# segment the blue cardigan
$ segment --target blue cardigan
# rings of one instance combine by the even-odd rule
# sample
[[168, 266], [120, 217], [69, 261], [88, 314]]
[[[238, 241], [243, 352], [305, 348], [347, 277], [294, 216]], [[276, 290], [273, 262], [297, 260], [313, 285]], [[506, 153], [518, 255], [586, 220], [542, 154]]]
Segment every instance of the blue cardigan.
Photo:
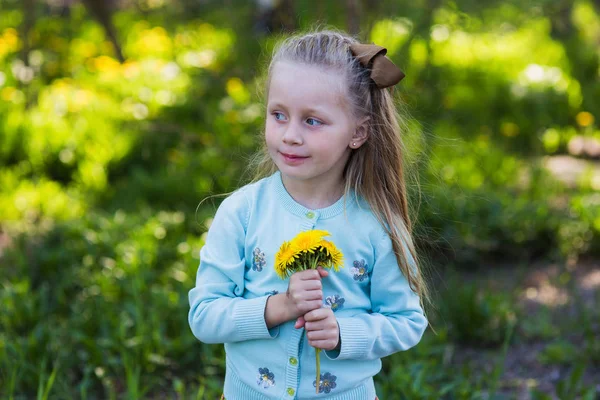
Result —
[[[286, 190], [278, 172], [260, 181], [243, 187], [224, 200], [218, 209], [200, 253], [201, 262], [197, 274], [196, 285], [189, 293], [189, 324], [194, 335], [204, 343], [224, 343], [226, 352], [226, 371], [224, 394], [228, 400], [304, 399], [370, 400], [376, 397], [373, 378], [381, 369], [380, 358], [416, 346], [428, 325], [416, 294], [411, 290], [396, 261], [390, 239], [365, 202], [345, 195], [330, 207], [315, 210], [307, 209], [295, 201]], [[295, 329], [293, 320], [267, 330], [264, 313], [268, 296], [287, 291], [288, 281], [278, 277], [273, 267], [275, 255], [283, 241], [290, 241], [299, 231], [321, 229], [332, 233], [328, 238], [344, 253], [344, 267], [323, 279], [324, 306], [333, 308], [340, 329], [341, 341], [340, 351], [322, 351], [320, 393], [315, 394], [316, 380], [315, 349], [309, 345], [303, 328]]]

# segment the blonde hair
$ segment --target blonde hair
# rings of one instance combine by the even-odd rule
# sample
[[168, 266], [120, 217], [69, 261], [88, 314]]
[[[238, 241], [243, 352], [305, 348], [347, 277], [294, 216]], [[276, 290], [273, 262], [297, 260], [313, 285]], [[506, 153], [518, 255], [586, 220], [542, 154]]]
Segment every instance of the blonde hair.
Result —
[[[362, 146], [352, 151], [344, 172], [345, 194], [349, 195], [353, 192], [365, 199], [391, 239], [394, 252], [399, 266], [413, 291], [419, 295], [422, 304], [429, 300], [428, 289], [412, 238], [412, 223], [409, 215], [408, 196], [405, 183], [403, 154], [404, 150], [401, 133], [407, 131], [406, 120], [400, 117], [390, 90], [377, 88], [370, 78], [368, 69], [363, 67], [350, 53], [349, 46], [359, 41], [340, 32], [328, 30], [292, 36], [278, 43], [274, 50], [268, 69], [266, 88], [268, 94], [270, 79], [274, 65], [282, 61], [319, 66], [343, 73], [347, 81], [347, 99], [356, 119], [368, 117], [368, 139]], [[275, 173], [278, 169], [270, 157], [263, 140], [263, 147], [255, 156], [253, 163], [253, 182]]]

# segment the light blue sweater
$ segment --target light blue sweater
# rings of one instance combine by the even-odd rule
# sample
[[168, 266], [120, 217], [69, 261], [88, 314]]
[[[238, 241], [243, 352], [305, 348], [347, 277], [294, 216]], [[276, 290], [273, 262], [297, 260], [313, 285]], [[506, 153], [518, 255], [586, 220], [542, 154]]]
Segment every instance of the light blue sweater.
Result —
[[[390, 239], [365, 203], [346, 196], [327, 208], [310, 210], [297, 203], [286, 190], [278, 172], [268, 178], [241, 188], [223, 201], [217, 211], [200, 254], [201, 259], [195, 287], [189, 291], [189, 324], [194, 335], [204, 343], [224, 343], [226, 352], [226, 371], [224, 394], [227, 400], [300, 399], [371, 400], [376, 396], [373, 378], [381, 369], [380, 358], [410, 348], [419, 342], [427, 325], [418, 297], [409, 287], [397, 264]], [[323, 351], [321, 359], [321, 393], [315, 394], [316, 376], [315, 349], [309, 345], [303, 328], [295, 329], [293, 320], [268, 330], [264, 316], [267, 298], [273, 294], [286, 292], [289, 279], [280, 279], [273, 268], [275, 255], [283, 241], [290, 241], [299, 231], [321, 229], [332, 233], [328, 238], [344, 253], [344, 267], [338, 272], [331, 271], [323, 281], [324, 306], [333, 308], [340, 328], [341, 346], [340, 351]]]

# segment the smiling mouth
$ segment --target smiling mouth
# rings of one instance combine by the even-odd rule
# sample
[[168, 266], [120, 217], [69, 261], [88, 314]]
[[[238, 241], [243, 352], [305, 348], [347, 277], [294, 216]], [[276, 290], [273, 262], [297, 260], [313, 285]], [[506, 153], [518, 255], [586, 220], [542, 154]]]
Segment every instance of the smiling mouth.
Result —
[[281, 155], [283, 160], [287, 165], [292, 166], [298, 166], [304, 164], [305, 160], [307, 160], [309, 157], [295, 155], [291, 154], [283, 153], [280, 152]]
[[290, 154], [285, 153], [281, 153], [285, 158], [292, 159], [302, 159], [309, 158], [306, 156], [301, 156]]

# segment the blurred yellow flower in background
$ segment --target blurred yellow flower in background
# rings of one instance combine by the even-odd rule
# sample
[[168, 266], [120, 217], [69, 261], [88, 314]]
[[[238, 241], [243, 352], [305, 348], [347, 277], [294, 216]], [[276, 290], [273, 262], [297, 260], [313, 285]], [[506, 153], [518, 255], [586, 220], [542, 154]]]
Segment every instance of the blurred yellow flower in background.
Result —
[[589, 112], [584, 111], [577, 113], [576, 118], [577, 124], [581, 126], [582, 127], [587, 127], [593, 124], [595, 119], [593, 115]]

